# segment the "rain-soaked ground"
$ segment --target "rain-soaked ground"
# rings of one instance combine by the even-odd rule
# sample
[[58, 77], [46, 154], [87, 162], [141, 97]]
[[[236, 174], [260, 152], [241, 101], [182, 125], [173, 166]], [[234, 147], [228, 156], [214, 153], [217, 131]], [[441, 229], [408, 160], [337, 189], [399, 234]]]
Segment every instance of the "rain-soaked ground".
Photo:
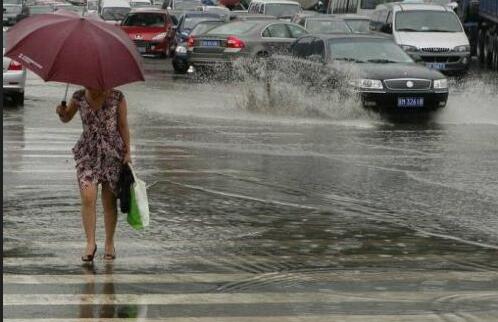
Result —
[[314, 94], [296, 85], [272, 84], [272, 100], [260, 99], [265, 92], [257, 81], [203, 81], [191, 76], [174, 76], [167, 60], [150, 59], [146, 60], [147, 83], [123, 86], [128, 101], [134, 164], [139, 176], [148, 183], [152, 225], [143, 232], [133, 231], [120, 214], [117, 237], [117, 258], [113, 264], [102, 262], [103, 223], [100, 203], [98, 216], [99, 256], [93, 267], [82, 267], [79, 259], [85, 244], [79, 216], [79, 197], [71, 151], [82, 129], [78, 115], [70, 124], [61, 124], [53, 110], [65, 88], [59, 84], [45, 84], [30, 74], [24, 107], [6, 106], [3, 111], [4, 314], [5, 321], [82, 321], [86, 318], [136, 318], [140, 321], [255, 321], [498, 321], [498, 75], [475, 70], [463, 80], [453, 80], [448, 106], [442, 112], [422, 121], [397, 123], [359, 109], [353, 100], [340, 101], [327, 94]]

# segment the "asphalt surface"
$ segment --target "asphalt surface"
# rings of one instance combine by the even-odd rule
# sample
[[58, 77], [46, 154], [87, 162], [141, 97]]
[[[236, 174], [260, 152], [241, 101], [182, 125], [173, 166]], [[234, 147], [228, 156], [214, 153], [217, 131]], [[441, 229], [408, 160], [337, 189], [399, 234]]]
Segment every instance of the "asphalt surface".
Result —
[[27, 84], [25, 106], [12, 106], [6, 98], [3, 112], [4, 284], [4, 321], [120, 321], [129, 318], [139, 321], [268, 321], [498, 321], [498, 75], [474, 69], [465, 79], [452, 79], [448, 105], [442, 112], [424, 119], [392, 120], [362, 110], [354, 100], [341, 100], [332, 94], [314, 94], [296, 84], [272, 83], [269, 98], [265, 83], [247, 80], [200, 79], [194, 75], [174, 76], [168, 60], [146, 58], [146, 82], [121, 87], [128, 101], [134, 166], [140, 178], [147, 181], [152, 224], [145, 231], [134, 231], [120, 214], [117, 236], [117, 258], [112, 264], [102, 261], [103, 235], [102, 207], [98, 203], [98, 258], [91, 268], [79, 264], [85, 241], [79, 215], [79, 197], [71, 151], [82, 129], [78, 115], [69, 125], [60, 123], [54, 111], [64, 92], [64, 84], [44, 83], [30, 73]]

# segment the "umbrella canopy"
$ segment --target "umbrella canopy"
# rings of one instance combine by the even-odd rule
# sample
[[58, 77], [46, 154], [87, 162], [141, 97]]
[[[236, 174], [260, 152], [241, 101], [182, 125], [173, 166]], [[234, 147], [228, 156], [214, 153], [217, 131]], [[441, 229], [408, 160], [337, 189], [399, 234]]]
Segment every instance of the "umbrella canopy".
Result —
[[110, 89], [128, 83], [144, 80], [140, 57], [133, 42], [129, 38], [119, 27], [95, 19], [83, 17], [68, 11], [60, 10], [55, 13], [38, 15], [24, 19], [8, 30], [7, 35], [8, 41], [5, 56], [17, 61], [38, 75], [46, 81], [54, 81], [74, 84], [93, 89]]

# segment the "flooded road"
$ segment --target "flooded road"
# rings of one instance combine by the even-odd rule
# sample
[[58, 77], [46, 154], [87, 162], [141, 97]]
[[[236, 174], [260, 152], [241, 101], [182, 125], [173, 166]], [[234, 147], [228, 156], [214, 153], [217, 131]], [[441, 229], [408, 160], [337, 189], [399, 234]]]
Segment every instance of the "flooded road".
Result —
[[[108, 265], [99, 259], [91, 269], [79, 265], [84, 242], [79, 213], [79, 196], [71, 150], [81, 131], [79, 116], [67, 125], [59, 122], [54, 109], [64, 91], [64, 85], [44, 83], [30, 75], [28, 82], [25, 107], [4, 107], [3, 122], [4, 274], [4, 319], [9, 320], [81, 321], [85, 318], [136, 317], [143, 321], [272, 321], [498, 321], [498, 81], [496, 75], [474, 72], [462, 81], [453, 80], [448, 106], [439, 114], [422, 121], [397, 123], [359, 109], [352, 101], [339, 104], [328, 97], [313, 97], [303, 89], [275, 87], [275, 97], [286, 101], [277, 107], [255, 106], [252, 88], [258, 85], [241, 82], [201, 81], [192, 76], [174, 76], [167, 60], [146, 59], [147, 82], [122, 87], [128, 101], [134, 166], [141, 178], [148, 183], [152, 225], [142, 233], [132, 230], [120, 214], [117, 233], [117, 261]], [[99, 203], [97, 231], [100, 250], [103, 239], [102, 208]]]

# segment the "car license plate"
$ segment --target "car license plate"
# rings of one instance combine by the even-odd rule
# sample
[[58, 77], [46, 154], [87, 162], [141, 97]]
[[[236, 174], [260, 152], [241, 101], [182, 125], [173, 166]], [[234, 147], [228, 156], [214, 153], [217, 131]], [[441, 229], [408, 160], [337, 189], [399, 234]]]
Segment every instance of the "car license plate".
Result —
[[429, 69], [444, 70], [446, 68], [446, 64], [442, 63], [429, 63], [426, 65]]
[[201, 46], [206, 47], [219, 47], [219, 41], [215, 40], [205, 40], [201, 42]]
[[423, 107], [424, 105], [424, 98], [410, 97], [399, 97], [398, 100], [398, 107]]
[[146, 47], [142, 46], [139, 46], [138, 48], [137, 46], [139, 53], [145, 53], [146, 51]]

